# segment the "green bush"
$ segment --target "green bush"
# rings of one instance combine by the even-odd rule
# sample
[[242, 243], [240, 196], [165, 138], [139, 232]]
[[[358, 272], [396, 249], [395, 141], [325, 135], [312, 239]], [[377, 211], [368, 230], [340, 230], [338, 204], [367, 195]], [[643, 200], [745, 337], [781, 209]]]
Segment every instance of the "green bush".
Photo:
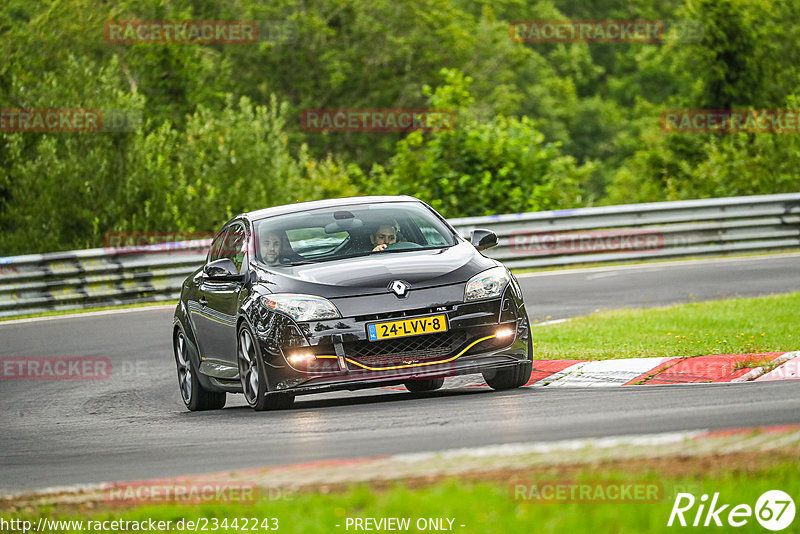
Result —
[[13, 163], [0, 171], [0, 188], [10, 192], [0, 216], [5, 230], [0, 236], [0, 253], [7, 254], [102, 246], [106, 231], [211, 231], [235, 214], [268, 206], [358, 193], [349, 181], [352, 170], [331, 156], [316, 162], [302, 145], [297, 155], [291, 155], [284, 129], [286, 106], [273, 97], [268, 106], [254, 106], [245, 96], [235, 103], [230, 95], [224, 109], [216, 112], [202, 106], [186, 120], [185, 130], [177, 130], [167, 121], [147, 134], [144, 126], [134, 133], [2, 133], [7, 148], [6, 159]]
[[387, 168], [375, 166], [371, 173], [372, 182], [385, 193], [414, 195], [423, 199], [448, 217], [455, 217], [545, 210], [582, 205], [582, 182], [591, 170], [591, 165], [578, 166], [572, 157], [561, 155], [557, 144], [545, 142], [544, 135], [537, 130], [531, 119], [496, 116], [488, 120], [480, 120], [471, 115], [469, 110], [473, 100], [469, 92], [470, 78], [457, 71], [444, 69], [443, 74], [447, 83], [433, 91], [427, 86], [425, 90], [431, 109], [454, 111], [455, 127], [427, 133], [415, 131], [397, 143], [396, 151]]

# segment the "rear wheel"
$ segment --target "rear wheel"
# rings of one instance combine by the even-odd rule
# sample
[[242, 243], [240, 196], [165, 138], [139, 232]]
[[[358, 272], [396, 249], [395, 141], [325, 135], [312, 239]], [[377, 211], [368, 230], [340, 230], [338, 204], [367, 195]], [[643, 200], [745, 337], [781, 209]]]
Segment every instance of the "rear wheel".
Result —
[[240, 378], [245, 399], [249, 406], [257, 411], [288, 408], [294, 403], [294, 395], [285, 393], [267, 395], [267, 385], [265, 365], [261, 357], [259, 347], [255, 342], [249, 328], [246, 324], [242, 324], [239, 330], [238, 338], [237, 358]]
[[409, 392], [424, 392], [437, 390], [443, 386], [444, 378], [427, 379], [411, 380], [405, 382], [404, 385]]
[[226, 393], [208, 390], [204, 388], [197, 378], [197, 371], [189, 355], [187, 341], [183, 332], [179, 331], [175, 339], [174, 349], [177, 367], [178, 383], [182, 398], [187, 408], [191, 411], [198, 411], [218, 409], [223, 408], [226, 402]]

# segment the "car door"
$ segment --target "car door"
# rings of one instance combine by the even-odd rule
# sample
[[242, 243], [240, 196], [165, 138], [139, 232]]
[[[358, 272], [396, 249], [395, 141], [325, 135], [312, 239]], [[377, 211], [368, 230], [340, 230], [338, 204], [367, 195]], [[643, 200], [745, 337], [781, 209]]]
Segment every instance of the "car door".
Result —
[[[195, 306], [195, 323], [202, 356], [206, 365], [236, 366], [236, 321], [240, 293], [244, 285], [241, 281], [216, 280], [209, 278], [206, 274], [201, 272], [196, 279], [198, 300]], [[247, 234], [244, 226], [240, 223], [234, 223], [217, 236], [211, 250], [208, 261], [224, 258], [230, 259], [242, 273], [247, 268], [246, 248]]]

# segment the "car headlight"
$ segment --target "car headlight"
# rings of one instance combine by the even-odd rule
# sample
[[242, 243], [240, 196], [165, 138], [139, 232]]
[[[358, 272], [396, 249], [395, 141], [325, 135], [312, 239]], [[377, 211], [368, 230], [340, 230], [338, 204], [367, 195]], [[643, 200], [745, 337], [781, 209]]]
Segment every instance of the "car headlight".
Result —
[[326, 299], [318, 296], [297, 294], [274, 294], [261, 297], [262, 303], [268, 307], [284, 313], [290, 316], [297, 321], [304, 321], [330, 319], [342, 317], [334, 305]]
[[508, 272], [505, 267], [499, 266], [486, 270], [471, 278], [466, 284], [464, 301], [469, 301], [497, 297], [501, 295], [511, 280]]

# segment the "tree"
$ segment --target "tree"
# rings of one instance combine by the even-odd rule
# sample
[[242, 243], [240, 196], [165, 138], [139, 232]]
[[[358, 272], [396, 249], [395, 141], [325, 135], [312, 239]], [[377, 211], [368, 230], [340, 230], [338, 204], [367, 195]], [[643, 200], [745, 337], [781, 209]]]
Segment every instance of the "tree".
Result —
[[474, 100], [469, 92], [470, 78], [455, 70], [443, 69], [445, 84], [435, 90], [425, 87], [431, 109], [453, 110], [456, 116], [454, 129], [428, 133], [414, 132], [399, 142], [387, 169], [376, 165], [371, 172], [372, 182], [383, 184], [384, 192], [403, 193], [418, 196], [449, 217], [543, 210], [580, 205], [582, 200], [581, 182], [591, 170], [590, 166], [578, 167], [572, 157], [561, 155], [556, 144], [547, 142], [528, 117], [519, 119], [497, 116], [488, 120], [480, 120], [473, 117], [469, 110]]

